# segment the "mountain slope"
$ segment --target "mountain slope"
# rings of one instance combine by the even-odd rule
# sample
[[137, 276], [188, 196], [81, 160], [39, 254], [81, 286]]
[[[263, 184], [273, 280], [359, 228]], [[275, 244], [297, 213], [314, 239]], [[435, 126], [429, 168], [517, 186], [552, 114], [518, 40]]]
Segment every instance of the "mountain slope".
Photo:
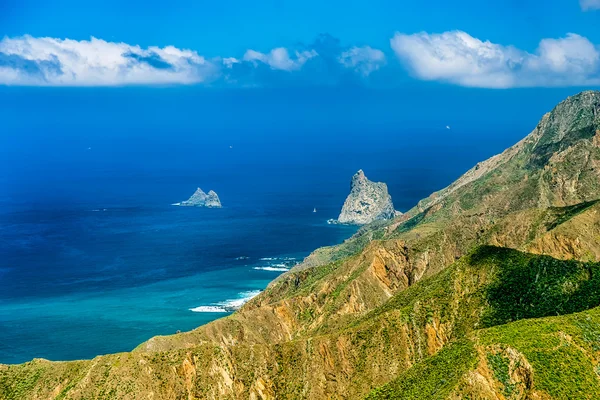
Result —
[[[526, 208], [569, 205], [596, 199], [598, 190], [600, 150], [600, 91], [587, 91], [571, 97], [561, 103], [543, 117], [531, 134], [502, 153], [476, 165], [451, 185], [423, 200], [408, 213], [414, 215], [443, 202], [446, 207], [451, 204], [449, 212], [472, 210], [483, 210], [488, 213], [502, 213], [504, 209], [513, 211], [518, 207]], [[495, 206], [490, 208], [492, 198]]]
[[[458, 361], [447, 354], [467, 338], [479, 346], [475, 338], [482, 337], [477, 328], [489, 326], [504, 326], [507, 322], [585, 310], [600, 305], [600, 264], [561, 260], [495, 247], [484, 246], [458, 261], [438, 275], [424, 280], [392, 297], [387, 303], [338, 329], [274, 345], [241, 343], [228, 348], [210, 343], [201, 343], [189, 348], [164, 352], [138, 352], [99, 357], [91, 361], [56, 363], [38, 360], [23, 365], [0, 368], [0, 387], [5, 398], [47, 398], [48, 394], [68, 393], [68, 398], [135, 398], [152, 393], [160, 398], [248, 398], [273, 397], [276, 393], [283, 398], [323, 398], [327, 397], [356, 398], [367, 393], [373, 386], [382, 385], [397, 376], [402, 377], [422, 362], [431, 363], [429, 356], [450, 358], [446, 361], [455, 365]], [[464, 364], [465, 374], [475, 368], [474, 360]], [[508, 299], [500, 294], [513, 293]]]
[[579, 313], [531, 320], [525, 320], [478, 331], [468, 338], [451, 344], [432, 357], [420, 362], [388, 384], [373, 390], [366, 398], [370, 399], [538, 399], [600, 399], [600, 386], [598, 361], [600, 354], [598, 343], [600, 336], [600, 307]]

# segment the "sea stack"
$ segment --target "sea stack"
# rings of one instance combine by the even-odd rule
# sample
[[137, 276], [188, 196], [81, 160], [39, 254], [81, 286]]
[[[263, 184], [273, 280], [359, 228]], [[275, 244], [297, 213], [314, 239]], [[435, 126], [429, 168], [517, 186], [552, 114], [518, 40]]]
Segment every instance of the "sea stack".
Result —
[[367, 179], [363, 171], [359, 170], [353, 177], [351, 183], [351, 191], [346, 199], [337, 221], [337, 223], [362, 225], [367, 224], [376, 220], [389, 220], [402, 213], [395, 211], [391, 197], [388, 192], [387, 185], [381, 182], [373, 182]]
[[201, 188], [197, 188], [194, 194], [187, 200], [176, 204], [180, 206], [198, 207], [215, 208], [221, 208], [222, 206], [219, 198], [216, 192], [212, 190], [209, 191], [207, 195]]

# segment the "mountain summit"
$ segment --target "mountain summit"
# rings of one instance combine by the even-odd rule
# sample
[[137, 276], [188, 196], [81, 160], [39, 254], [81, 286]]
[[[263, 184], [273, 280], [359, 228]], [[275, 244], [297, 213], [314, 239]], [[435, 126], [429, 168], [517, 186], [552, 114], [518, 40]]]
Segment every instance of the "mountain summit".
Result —
[[[420, 201], [417, 206], [407, 213], [410, 218], [428, 209], [430, 213], [442, 208], [444, 213], [454, 214], [463, 212], [468, 209], [501, 215], [509, 211], [534, 207], [564, 206], [598, 198], [600, 193], [600, 91], [587, 91], [568, 98], [559, 104], [550, 112], [544, 115], [534, 130], [522, 140], [502, 153], [477, 164], [449, 186]], [[448, 207], [440, 207], [443, 203]]]
[[387, 184], [379, 182], [373, 182], [367, 179], [362, 169], [352, 177], [350, 194], [346, 199], [341, 212], [338, 218], [338, 223], [360, 225], [367, 224], [376, 220], [385, 220], [394, 218], [397, 214], [394, 208], [391, 197], [388, 192]]

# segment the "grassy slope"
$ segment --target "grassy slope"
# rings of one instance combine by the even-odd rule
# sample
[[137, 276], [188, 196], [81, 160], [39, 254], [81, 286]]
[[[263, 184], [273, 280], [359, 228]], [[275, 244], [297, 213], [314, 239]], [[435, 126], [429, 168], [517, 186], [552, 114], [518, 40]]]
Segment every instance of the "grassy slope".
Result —
[[[389, 383], [371, 392], [368, 399], [443, 399], [458, 395], [462, 398], [487, 398], [467, 377], [477, 371], [490, 371], [487, 385], [491, 393], [501, 393], [508, 398], [522, 398], [535, 392], [558, 399], [569, 398], [600, 398], [600, 383], [597, 366], [600, 353], [600, 309], [596, 308], [600, 303], [600, 264], [561, 260], [493, 247], [482, 247], [468, 257], [468, 265], [489, 270], [495, 277], [481, 289], [486, 305], [482, 313], [478, 329], [466, 332], [435, 355], [420, 362]], [[514, 354], [506, 355], [506, 349], [514, 349], [522, 358], [517, 357], [519, 363], [530, 364], [530, 381], [524, 382], [514, 378], [517, 367]]]
[[[412, 393], [413, 398], [455, 391], [465, 372], [475, 368], [475, 348], [505, 345], [516, 347], [535, 368], [539, 361], [524, 348], [531, 336], [518, 343], [506, 328], [508, 321], [578, 311], [599, 305], [600, 264], [561, 260], [500, 248], [485, 246], [479, 248], [436, 276], [426, 279], [396, 295], [384, 305], [339, 329], [280, 344], [270, 345], [237, 345], [223, 353], [224, 349], [207, 344], [184, 350], [161, 353], [127, 353], [98, 358], [92, 361], [54, 364], [40, 361], [0, 369], [0, 392], [5, 399], [34, 398], [33, 393], [39, 390], [42, 399], [48, 392], [40, 389], [58, 387], [57, 393], [68, 393], [70, 398], [134, 398], [133, 394], [147, 393], [146, 385], [162, 398], [176, 398], [190, 393], [198, 398], [215, 396], [218, 390], [210, 388], [211, 377], [186, 375], [184, 366], [187, 361], [203, 372], [224, 365], [233, 365], [226, 373], [235, 372], [241, 398], [248, 397], [259, 371], [269, 389], [285, 398], [304, 397], [326, 397], [338, 394], [354, 398], [400, 374], [398, 378], [372, 395], [394, 397], [397, 392]], [[572, 367], [586, 370], [594, 366], [576, 353], [570, 360], [576, 363]], [[211, 359], [222, 357], [225, 364], [214, 363]], [[513, 296], [507, 299], [498, 293], [509, 293]], [[549, 363], [547, 374], [554, 374], [552, 367]], [[477, 330], [493, 324], [495, 328]], [[318, 377], [327, 376], [322, 383]], [[190, 381], [188, 388], [185, 383], [188, 377]]]
[[[453, 342], [434, 356], [417, 364], [391, 382], [372, 391], [367, 397], [371, 399], [446, 399], [451, 398], [472, 399], [493, 398], [497, 395], [502, 395], [506, 398], [533, 398], [577, 399], [600, 399], [600, 385], [598, 361], [600, 354], [600, 307], [582, 312], [563, 316], [524, 320], [477, 331], [468, 339]], [[489, 374], [484, 378], [489, 380], [482, 385], [488, 390], [482, 390], [481, 383], [472, 380], [473, 375], [487, 370]], [[516, 369], [525, 367], [527, 379], [515, 379]]]

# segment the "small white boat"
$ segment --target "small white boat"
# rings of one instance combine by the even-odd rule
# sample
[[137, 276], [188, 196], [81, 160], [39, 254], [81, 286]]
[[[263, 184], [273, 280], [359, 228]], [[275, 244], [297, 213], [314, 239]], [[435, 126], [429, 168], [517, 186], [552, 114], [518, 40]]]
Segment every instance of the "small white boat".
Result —
[[313, 213], [316, 213], [317, 211], [317, 210], [315, 207], [313, 210]]

